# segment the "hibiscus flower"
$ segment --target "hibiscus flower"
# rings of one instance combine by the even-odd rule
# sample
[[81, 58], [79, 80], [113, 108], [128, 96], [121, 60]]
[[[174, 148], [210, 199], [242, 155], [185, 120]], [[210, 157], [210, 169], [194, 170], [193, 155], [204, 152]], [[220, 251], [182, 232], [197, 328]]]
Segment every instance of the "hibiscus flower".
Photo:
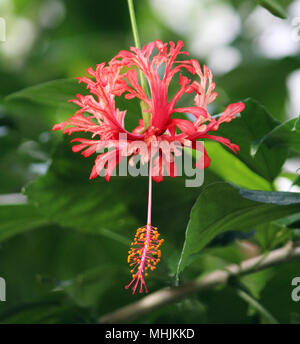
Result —
[[[157, 182], [163, 181], [164, 171], [171, 177], [177, 177], [177, 167], [174, 157], [178, 152], [178, 145], [182, 147], [187, 146], [202, 152], [201, 159], [195, 163], [196, 168], [207, 167], [211, 163], [203, 144], [197, 140], [210, 139], [221, 143], [236, 153], [240, 148], [228, 139], [214, 134], [222, 123], [232, 121], [245, 107], [242, 102], [230, 104], [220, 116], [214, 117], [208, 111], [208, 105], [217, 98], [211, 70], [204, 64], [202, 68], [196, 59], [188, 59], [188, 53], [182, 50], [183, 41], [164, 43], [158, 40], [148, 44], [141, 49], [131, 47], [129, 51], [120, 51], [110, 62], [98, 64], [95, 71], [91, 67], [87, 71], [90, 77], [79, 78], [79, 82], [85, 83], [90, 94], [85, 96], [77, 94], [77, 99], [70, 100], [81, 108], [65, 122], [54, 125], [53, 130], [60, 130], [68, 134], [81, 132], [90, 133], [91, 138], [76, 138], [70, 141], [76, 143], [72, 149], [87, 157], [108, 147], [108, 151], [97, 154], [90, 178], [96, 178], [103, 169], [105, 177], [108, 182], [114, 170], [121, 160], [129, 157], [132, 164], [134, 156], [139, 156], [142, 164], [149, 163], [149, 195], [147, 225], [138, 229], [128, 256], [128, 261], [131, 267], [132, 281], [127, 287], [133, 286], [133, 294], [140, 284], [139, 292], [147, 291], [145, 280], [149, 270], [154, 270], [161, 257], [160, 247], [163, 242], [156, 228], [151, 225], [152, 179]], [[116, 97], [122, 96], [129, 100], [137, 97], [141, 103], [142, 115], [135, 130], [127, 131], [125, 127], [126, 110], [121, 110], [116, 107]], [[179, 75], [179, 83], [177, 91], [171, 99], [168, 93], [170, 84], [175, 75]], [[178, 107], [178, 101], [185, 95], [193, 95], [194, 106]], [[175, 114], [190, 114], [193, 119], [175, 118]], [[138, 72], [145, 78], [147, 87], [143, 87]], [[140, 141], [145, 148], [141, 149]]]

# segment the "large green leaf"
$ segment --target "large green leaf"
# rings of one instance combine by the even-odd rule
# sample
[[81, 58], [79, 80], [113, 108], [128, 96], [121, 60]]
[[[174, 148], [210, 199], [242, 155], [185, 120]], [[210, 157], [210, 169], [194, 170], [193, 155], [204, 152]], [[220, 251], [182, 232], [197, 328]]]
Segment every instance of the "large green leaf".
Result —
[[[254, 201], [279, 205], [289, 205], [299, 203], [300, 193], [292, 192], [267, 192], [255, 190], [251, 190], [241, 189], [239, 194], [243, 197]], [[300, 212], [300, 206], [298, 209], [299, 209]]]
[[[68, 100], [75, 99], [77, 94], [88, 95], [88, 90], [86, 89], [85, 84], [79, 84], [75, 78], [69, 78], [67, 79], [60, 79], [51, 81], [34, 86], [26, 88], [11, 94], [5, 98], [5, 104], [10, 108], [16, 109], [16, 107], [22, 108], [28, 104], [23, 104], [24, 100], [50, 107], [53, 109], [51, 119], [58, 122], [66, 120], [69, 117], [79, 108]], [[117, 107], [123, 110], [127, 110], [126, 120], [125, 125], [127, 130], [132, 130], [138, 125], [138, 121], [141, 116], [141, 110], [138, 99], [134, 99], [129, 101], [125, 100], [124, 97], [117, 97], [116, 102]], [[18, 103], [21, 102], [21, 107]]]
[[75, 303], [68, 299], [64, 293], [55, 293], [49, 293], [49, 295], [45, 295], [40, 299], [33, 302], [20, 304], [5, 311], [0, 313], [0, 319], [1, 323], [10, 324], [60, 324], [83, 323], [92, 321], [92, 318], [87, 309], [78, 307]]
[[21, 99], [27, 99], [31, 101], [47, 105], [69, 109], [74, 109], [74, 105], [68, 103], [68, 100], [74, 99], [77, 93], [86, 93], [86, 92], [83, 86], [78, 85], [78, 81], [74, 78], [66, 79], [55, 80], [44, 83], [34, 86], [26, 88], [11, 94], [4, 99], [8, 102], [15, 101]]
[[218, 133], [222, 136], [229, 137], [231, 140], [239, 145], [241, 149], [237, 156], [252, 170], [267, 180], [272, 182], [276, 176], [280, 173], [283, 164], [287, 156], [287, 149], [284, 147], [275, 147], [262, 144], [256, 152], [253, 152], [253, 146], [272, 130], [280, 124], [280, 123], [269, 114], [264, 107], [252, 99], [245, 100], [246, 107], [241, 116], [230, 123], [223, 124]]
[[271, 222], [272, 223], [267, 223], [257, 226], [256, 234], [255, 237], [257, 241], [263, 249], [267, 251], [270, 250], [275, 249], [277, 246], [286, 242], [293, 239], [293, 230], [277, 223]]
[[48, 221], [41, 215], [33, 205], [23, 204], [18, 205], [0, 205], [0, 242], [20, 233], [45, 225]]
[[300, 115], [299, 117], [288, 120], [280, 124], [264, 136], [253, 147], [256, 152], [261, 146], [261, 145], [265, 145], [269, 147], [272, 147], [279, 150], [283, 147], [287, 147], [300, 153]]
[[252, 170], [243, 162], [236, 156], [230, 152], [229, 152], [218, 143], [214, 142], [205, 142], [205, 147], [207, 151], [208, 155], [212, 157], [209, 169], [226, 181], [231, 182], [239, 186], [252, 189], [272, 190], [272, 184]]
[[283, 264], [277, 267], [274, 274], [260, 294], [260, 298], [263, 302], [265, 307], [274, 315], [279, 322], [285, 324], [289, 323], [300, 324], [299, 302], [295, 302], [292, 298], [292, 292], [296, 287], [296, 285], [292, 286], [292, 282], [294, 278], [299, 276], [299, 261], [295, 261], [287, 264]]
[[[215, 183], [203, 189], [201, 193], [192, 209], [189, 223], [186, 230], [186, 237], [178, 267], [178, 273], [184, 269], [189, 263], [193, 256], [209, 243], [214, 237], [222, 232], [230, 230], [248, 231], [257, 225], [265, 223], [300, 211], [300, 193], [290, 193], [259, 191], [249, 191], [241, 190], [225, 183]], [[257, 201], [253, 200], [257, 192]], [[284, 199], [288, 200], [286, 203]]]
[[[119, 265], [115, 265], [108, 264], [97, 267], [84, 272], [78, 275], [73, 279], [69, 281], [66, 286], [62, 286], [62, 289], [79, 305], [85, 307], [94, 307], [97, 303], [101, 302], [102, 297], [105, 293], [109, 293], [115, 281], [120, 280], [120, 276], [126, 280], [128, 277], [128, 271], [126, 265], [122, 266], [121, 261]], [[105, 276], [105, 279], [102, 277]]]
[[[41, 230], [35, 230], [17, 235], [1, 243], [0, 258], [0, 265], [1, 277], [5, 278], [7, 290], [7, 301], [2, 303], [0, 307], [0, 322], [21, 322], [25, 321], [29, 323], [54, 321], [56, 322], [75, 321], [71, 312], [61, 319], [67, 304], [76, 305], [84, 305], [94, 309], [107, 302], [109, 306], [106, 311], [110, 310], [113, 304], [116, 308], [121, 299], [117, 296], [131, 295], [124, 288], [129, 279], [128, 268], [126, 264], [127, 247], [115, 241], [99, 236], [81, 233], [53, 225], [41, 227]], [[60, 290], [64, 292], [60, 298], [61, 302], [55, 302], [56, 296]], [[104, 280], [111, 281], [107, 294], [103, 297], [107, 284]], [[50, 302], [51, 295], [54, 302]]]
[[294, 181], [293, 180], [293, 185], [297, 185], [300, 186], [300, 174], [299, 177], [298, 175]]

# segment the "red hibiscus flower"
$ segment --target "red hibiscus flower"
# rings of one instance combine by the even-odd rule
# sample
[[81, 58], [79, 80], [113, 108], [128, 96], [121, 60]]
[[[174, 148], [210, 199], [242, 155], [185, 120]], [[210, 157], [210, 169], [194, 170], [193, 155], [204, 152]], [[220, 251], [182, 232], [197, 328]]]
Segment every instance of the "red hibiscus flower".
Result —
[[[188, 53], [182, 50], [183, 46], [182, 41], [165, 43], [158, 40], [145, 45], [141, 50], [131, 46], [130, 51], [121, 51], [107, 64], [98, 64], [95, 71], [91, 67], [87, 71], [92, 78], [88, 77], [79, 78], [79, 82], [84, 82], [91, 95], [84, 96], [77, 93], [77, 99], [70, 100], [81, 108], [66, 121], [54, 126], [52, 130], [61, 130], [65, 133], [84, 132], [91, 134], [91, 139], [81, 138], [76, 138], [71, 141], [77, 144], [72, 147], [74, 152], [80, 152], [87, 157], [104, 148], [111, 150], [97, 155], [90, 177], [95, 178], [103, 169], [108, 182], [116, 166], [121, 160], [128, 157], [132, 158], [138, 155], [143, 163], [149, 162], [149, 201], [147, 225], [138, 229], [137, 233], [129, 253], [128, 261], [130, 265], [133, 279], [127, 287], [133, 285], [133, 294], [140, 284], [140, 292], [147, 290], [144, 277], [148, 274], [148, 270], [154, 270], [160, 259], [160, 247], [163, 241], [159, 239], [157, 228], [151, 226], [151, 207], [152, 179], [157, 182], [163, 181], [164, 170], [170, 177], [176, 177], [177, 170], [174, 158], [176, 148], [169, 149], [170, 144], [175, 142], [183, 147], [187, 145], [202, 152], [201, 160], [195, 163], [197, 168], [209, 166], [210, 160], [203, 145], [196, 144], [197, 140], [208, 139], [218, 141], [236, 153], [240, 149], [227, 138], [214, 135], [223, 122], [231, 122], [244, 108], [244, 104], [240, 102], [229, 105], [219, 117], [212, 117], [208, 110], [208, 105], [214, 101], [217, 97], [211, 71], [204, 65], [202, 69], [197, 61], [193, 59], [187, 59]], [[129, 100], [137, 97], [141, 102], [142, 116], [137, 127], [131, 132], [127, 131], [125, 127], [126, 110], [121, 110], [116, 107], [115, 99], [122, 96]], [[194, 95], [194, 106], [180, 107], [177, 102], [185, 95]], [[179, 83], [177, 91], [171, 99], [168, 93], [170, 84], [176, 75], [179, 75]], [[176, 118], [174, 114], [190, 114], [194, 120]], [[146, 87], [142, 87], [138, 72], [142, 74], [146, 81]], [[147, 149], [141, 149], [137, 142], [143, 142]], [[182, 73], [198, 78], [196, 82]], [[168, 144], [168, 149], [164, 149], [164, 143]], [[158, 148], [153, 150], [154, 142]], [[183, 59], [178, 58], [183, 55]]]

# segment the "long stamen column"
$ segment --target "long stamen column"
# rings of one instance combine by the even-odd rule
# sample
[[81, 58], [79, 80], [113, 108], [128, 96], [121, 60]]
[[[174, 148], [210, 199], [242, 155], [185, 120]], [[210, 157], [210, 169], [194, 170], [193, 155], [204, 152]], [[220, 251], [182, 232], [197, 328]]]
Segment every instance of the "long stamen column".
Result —
[[125, 287], [127, 289], [132, 286], [133, 295], [135, 293], [138, 286], [140, 284], [139, 292], [141, 293], [145, 288], [145, 292], [148, 292], [144, 278], [148, 276], [148, 270], [152, 271], [156, 269], [156, 265], [159, 263], [161, 255], [161, 250], [159, 249], [164, 240], [159, 238], [160, 234], [158, 233], [157, 228], [151, 225], [152, 190], [152, 174], [151, 161], [149, 161], [149, 179], [148, 202], [148, 206], [147, 225], [142, 227], [138, 228], [133, 242], [131, 244], [128, 257], [128, 262], [130, 266], [132, 275], [132, 281]]

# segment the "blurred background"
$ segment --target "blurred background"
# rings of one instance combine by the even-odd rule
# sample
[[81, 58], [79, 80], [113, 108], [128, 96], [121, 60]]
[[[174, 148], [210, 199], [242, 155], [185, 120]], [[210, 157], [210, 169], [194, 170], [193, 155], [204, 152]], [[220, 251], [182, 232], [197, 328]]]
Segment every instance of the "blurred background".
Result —
[[[229, 101], [235, 101], [251, 97], [262, 102], [269, 112], [277, 119], [284, 120], [299, 114], [300, 108], [299, 94], [300, 90], [299, 42], [297, 20], [300, 15], [300, 1], [285, 1], [287, 20], [275, 16], [261, 6], [257, 6], [254, 0], [241, 0], [237, 1], [221, 0], [200, 1], [196, 0], [143, 0], [136, 3], [137, 18], [142, 44], [157, 39], [165, 41], [182, 39], [187, 50], [202, 63], [206, 63], [213, 71], [219, 94], [215, 107], [227, 105]], [[42, 1], [0, 0], [0, 16], [6, 19], [6, 42], [1, 43], [0, 56], [1, 62], [0, 69], [1, 77], [0, 94], [1, 98], [26, 87], [56, 79], [82, 76], [88, 67], [110, 59], [120, 50], [128, 48], [133, 42], [126, 1], [118, 0], [111, 2], [90, 0], [86, 2], [54, 0]], [[9, 105], [14, 113], [19, 112], [18, 120], [23, 116], [33, 116], [27, 136], [21, 138], [22, 159], [29, 155], [45, 154], [38, 151], [37, 143], [47, 147], [47, 142], [56, 138], [48, 134], [49, 125], [62, 118], [55, 107], [50, 110], [33, 108], [28, 104], [18, 106], [14, 103]], [[30, 163], [24, 171], [24, 166], [15, 166], [25, 162], [13, 159], [9, 168], [2, 168], [0, 172], [10, 179], [16, 178], [15, 182], [2, 184], [2, 192], [18, 192], [26, 179], [46, 171], [45, 163]], [[5, 113], [2, 109], [1, 137], [6, 136], [11, 128], [5, 124]], [[39, 111], [52, 111], [51, 115], [38, 118], [32, 113]], [[298, 162], [292, 161], [286, 164], [286, 169], [294, 172]], [[282, 189], [289, 187], [287, 180], [281, 179], [278, 186]], [[38, 141], [31, 141], [35, 132], [39, 134]], [[21, 125], [29, 126], [28, 122]], [[39, 102], [38, 96], [34, 101]]]
[[[128, 294], [116, 280], [126, 281], [126, 246], [135, 232], [133, 213], [140, 211], [138, 218], [143, 224], [144, 204], [124, 191], [120, 197], [128, 198], [129, 208], [124, 216], [111, 206], [103, 218], [108, 228], [113, 217], [121, 217], [123, 223], [115, 222], [117, 227], [126, 227], [123, 237], [102, 228], [103, 236], [93, 236], [93, 227], [82, 231], [68, 231], [77, 225], [45, 207], [44, 212], [49, 214], [46, 222], [26, 208], [27, 198], [21, 193], [25, 185], [46, 174], [55, 154], [60, 163], [56, 170], [62, 182], [81, 174], [87, 180], [93, 160], [69, 157], [86, 166], [70, 169], [63, 159], [63, 148], [55, 149], [63, 139], [62, 135], [50, 132], [52, 125], [71, 115], [70, 107], [62, 105], [65, 99], [59, 96], [60, 92], [70, 94], [70, 99], [80, 90], [65, 82], [57, 92], [57, 103], [49, 95], [52, 91], [51, 87], [36, 93], [18, 94], [20, 90], [58, 79], [66, 79], [84, 75], [87, 68], [109, 60], [121, 50], [133, 45], [132, 35], [126, 0], [107, 1], [41, 0], [0, 0], [0, 16], [6, 20], [6, 41], [0, 43], [0, 181], [0, 203], [7, 208], [1, 208], [3, 223], [0, 246], [0, 275], [7, 279], [7, 302], [0, 302], [0, 322], [93, 322], [100, 315], [128, 302]], [[286, 121], [300, 114], [300, 36], [299, 32], [300, 0], [286, 0], [280, 2], [286, 18], [275, 15], [252, 0], [138, 0], [136, 4], [136, 14], [142, 44], [158, 39], [165, 41], [182, 39], [191, 56], [208, 65], [213, 72], [219, 95], [211, 111], [215, 113], [221, 112], [227, 104], [251, 97], [262, 103], [276, 120]], [[148, 322], [261, 322], [261, 318], [240, 299], [231, 310], [235, 297], [232, 291], [226, 289], [224, 293], [206, 294], [206, 300], [188, 299], [141, 321]], [[274, 181], [277, 190], [300, 191], [299, 185], [292, 185], [300, 165], [299, 154], [291, 153]], [[247, 187], [247, 183], [213, 166], [211, 172], [214, 176]], [[181, 202], [185, 208], [181, 223], [185, 223], [196, 194], [194, 190], [190, 198], [182, 195]], [[290, 313], [282, 318], [283, 322], [300, 322], [300, 316], [292, 304]], [[203, 266], [216, 267], [221, 261], [207, 257]], [[86, 197], [83, 187], [69, 197], [73, 199]], [[171, 191], [167, 189], [174, 182], [170, 181], [159, 196], [168, 198]], [[111, 263], [124, 265], [120, 278], [119, 272], [109, 267]], [[153, 287], [168, 285], [159, 274]], [[146, 183], [137, 183], [133, 190], [144, 190], [146, 203]], [[181, 234], [174, 246], [182, 247], [185, 225]], [[23, 205], [19, 218], [13, 208], [16, 204]], [[183, 310], [191, 310], [188, 317], [176, 316]], [[272, 294], [266, 286], [263, 293], [276, 296], [276, 289]], [[271, 274], [265, 274], [264, 282], [272, 278]], [[92, 210], [101, 212], [102, 203]], [[56, 187], [64, 192], [64, 183]], [[60, 200], [52, 197], [50, 205]], [[175, 257], [176, 253], [165, 259], [171, 261]], [[218, 304], [225, 299], [222, 311]], [[282, 305], [275, 305], [275, 314]], [[74, 208], [69, 218], [76, 216]], [[207, 179], [215, 179], [208, 172]], [[55, 188], [48, 179], [49, 188]], [[163, 266], [161, 275], [168, 269]], [[64, 149], [68, 152], [72, 149], [68, 146]], [[271, 297], [266, 304], [272, 305]], [[42, 227], [41, 231], [31, 230]], [[97, 225], [97, 220], [89, 226]], [[38, 191], [33, 187], [32, 194]]]

